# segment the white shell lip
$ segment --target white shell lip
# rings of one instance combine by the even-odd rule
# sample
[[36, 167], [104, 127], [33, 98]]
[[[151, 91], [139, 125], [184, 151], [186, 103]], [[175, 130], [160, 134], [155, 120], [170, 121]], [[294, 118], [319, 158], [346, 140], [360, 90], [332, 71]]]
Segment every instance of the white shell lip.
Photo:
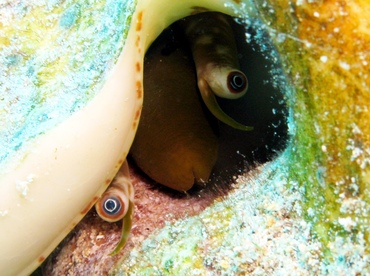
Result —
[[137, 70], [137, 63], [142, 64], [144, 54], [149, 45], [163, 29], [173, 22], [191, 13], [195, 7], [203, 7], [210, 10], [223, 12], [235, 16], [236, 11], [233, 5], [226, 5], [220, 0], [195, 0], [183, 1], [163, 0], [139, 0], [133, 18], [127, 40], [116, 66], [100, 92], [82, 109], [74, 114], [61, 124], [38, 138], [29, 146], [27, 156], [9, 172], [0, 172], [0, 272], [4, 275], [28, 275], [41, 263], [93, 205], [115, 175], [128, 152], [134, 137], [142, 104], [142, 83], [142, 73]]
[[122, 53], [111, 75], [95, 98], [82, 109], [74, 114], [61, 124], [37, 139], [29, 146], [27, 155], [11, 172], [4, 174], [0, 173], [0, 227], [1, 231], [0, 240], [1, 249], [0, 270], [3, 275], [22, 275], [32, 272], [37, 266], [34, 261], [42, 262], [60, 241], [74, 226], [90, 208], [115, 175], [127, 153], [132, 142], [136, 128], [133, 124], [135, 120], [135, 113], [141, 109], [142, 99], [137, 97], [137, 81], [142, 82], [142, 74], [135, 71], [135, 65], [141, 58], [135, 49], [129, 45], [134, 45], [128, 37]]

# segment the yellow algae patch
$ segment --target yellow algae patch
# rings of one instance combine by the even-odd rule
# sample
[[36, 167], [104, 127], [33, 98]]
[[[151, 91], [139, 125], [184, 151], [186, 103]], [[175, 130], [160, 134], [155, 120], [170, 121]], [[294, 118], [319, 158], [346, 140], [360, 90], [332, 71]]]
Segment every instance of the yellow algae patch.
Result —
[[370, 163], [370, 93], [369, 65], [370, 59], [368, 48], [370, 44], [369, 19], [370, 3], [366, 1], [331, 1], [272, 1], [273, 15], [265, 13], [265, 20], [269, 21], [279, 49], [296, 90], [291, 102], [295, 124], [295, 133], [292, 140], [291, 164], [290, 175], [292, 181], [298, 181], [304, 191], [305, 198], [304, 209], [306, 218], [313, 224], [313, 235], [317, 235], [326, 246], [338, 237], [348, 238], [356, 242], [364, 237], [368, 245], [370, 200], [368, 172]]

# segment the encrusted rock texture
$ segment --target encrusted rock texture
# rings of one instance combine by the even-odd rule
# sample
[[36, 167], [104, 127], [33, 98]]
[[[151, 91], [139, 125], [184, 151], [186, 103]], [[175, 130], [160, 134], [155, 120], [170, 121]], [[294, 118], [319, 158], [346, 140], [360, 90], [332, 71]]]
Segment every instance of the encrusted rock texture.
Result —
[[121, 222], [113, 223], [109, 223], [102, 220], [97, 214], [94, 207], [88, 214], [77, 226], [73, 232], [61, 243], [57, 249], [45, 262], [42, 268], [44, 275], [107, 275], [114, 265], [118, 262], [119, 258], [155, 230], [163, 227], [167, 221], [167, 223], [186, 216], [196, 215], [211, 203], [216, 196], [216, 192], [208, 191], [210, 195], [205, 195], [205, 190], [201, 194], [197, 193], [193, 194], [181, 194], [159, 186], [155, 184], [144, 176], [140, 175], [137, 169], [131, 168], [130, 171], [135, 191], [135, 206], [132, 230], [130, 238], [125, 248], [118, 254], [114, 256], [109, 255], [113, 250], [118, 242], [121, 234]]

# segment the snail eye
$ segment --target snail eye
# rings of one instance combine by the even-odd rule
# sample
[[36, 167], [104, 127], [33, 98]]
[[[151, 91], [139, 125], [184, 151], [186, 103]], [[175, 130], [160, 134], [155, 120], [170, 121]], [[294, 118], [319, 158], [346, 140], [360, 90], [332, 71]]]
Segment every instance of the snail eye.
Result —
[[234, 71], [229, 73], [227, 80], [229, 91], [232, 93], [236, 93], [236, 94], [244, 92], [246, 90], [248, 83], [247, 77], [241, 72], [239, 71]]
[[128, 200], [123, 200], [126, 198], [122, 198], [118, 195], [113, 195], [109, 193], [105, 195], [95, 204], [96, 210], [97, 212], [100, 217], [106, 221], [110, 222], [114, 222], [119, 220], [123, 218], [125, 215], [127, 211], [128, 205]]
[[122, 208], [122, 205], [119, 199], [115, 197], [108, 197], [110, 198], [106, 198], [103, 203], [103, 209], [107, 214], [111, 215], [115, 215], [119, 213]]

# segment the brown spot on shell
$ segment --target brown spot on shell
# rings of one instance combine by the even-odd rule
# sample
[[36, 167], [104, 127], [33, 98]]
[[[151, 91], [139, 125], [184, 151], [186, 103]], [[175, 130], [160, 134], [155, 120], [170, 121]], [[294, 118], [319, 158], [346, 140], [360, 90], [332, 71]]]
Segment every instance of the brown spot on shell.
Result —
[[135, 119], [135, 121], [139, 119], [141, 112], [141, 108], [140, 108], [136, 111], [135, 116], [134, 121]]
[[139, 81], [136, 81], [136, 88], [137, 98], [140, 99], [142, 98], [142, 86], [141, 81], [137, 80]]
[[39, 264], [41, 264], [45, 259], [45, 257], [44, 256], [40, 256], [38, 259]]
[[[121, 166], [124, 161], [124, 159], [119, 159], [115, 167], [116, 168], [122, 167]], [[127, 154], [128, 153], [123, 154], [126, 156]]]
[[140, 62], [136, 62], [136, 71], [139, 72], [141, 71], [141, 67]]
[[138, 48], [139, 47], [140, 39], [141, 39], [139, 35], [138, 34], [135, 42], [135, 46]]
[[98, 199], [98, 196], [95, 196], [90, 202], [80, 213], [83, 215], [87, 214], [87, 213], [92, 207]]
[[112, 180], [108, 178], [108, 180], [107, 178], [105, 182], [107, 186], [108, 185], [110, 184]]
[[136, 129], [138, 124], [138, 122], [140, 118], [142, 107], [142, 106], [138, 108], [135, 114], [133, 125], [133, 129]]
[[142, 27], [142, 19], [143, 13], [142, 11], [138, 13], [136, 27], [136, 31], [140, 31]]

